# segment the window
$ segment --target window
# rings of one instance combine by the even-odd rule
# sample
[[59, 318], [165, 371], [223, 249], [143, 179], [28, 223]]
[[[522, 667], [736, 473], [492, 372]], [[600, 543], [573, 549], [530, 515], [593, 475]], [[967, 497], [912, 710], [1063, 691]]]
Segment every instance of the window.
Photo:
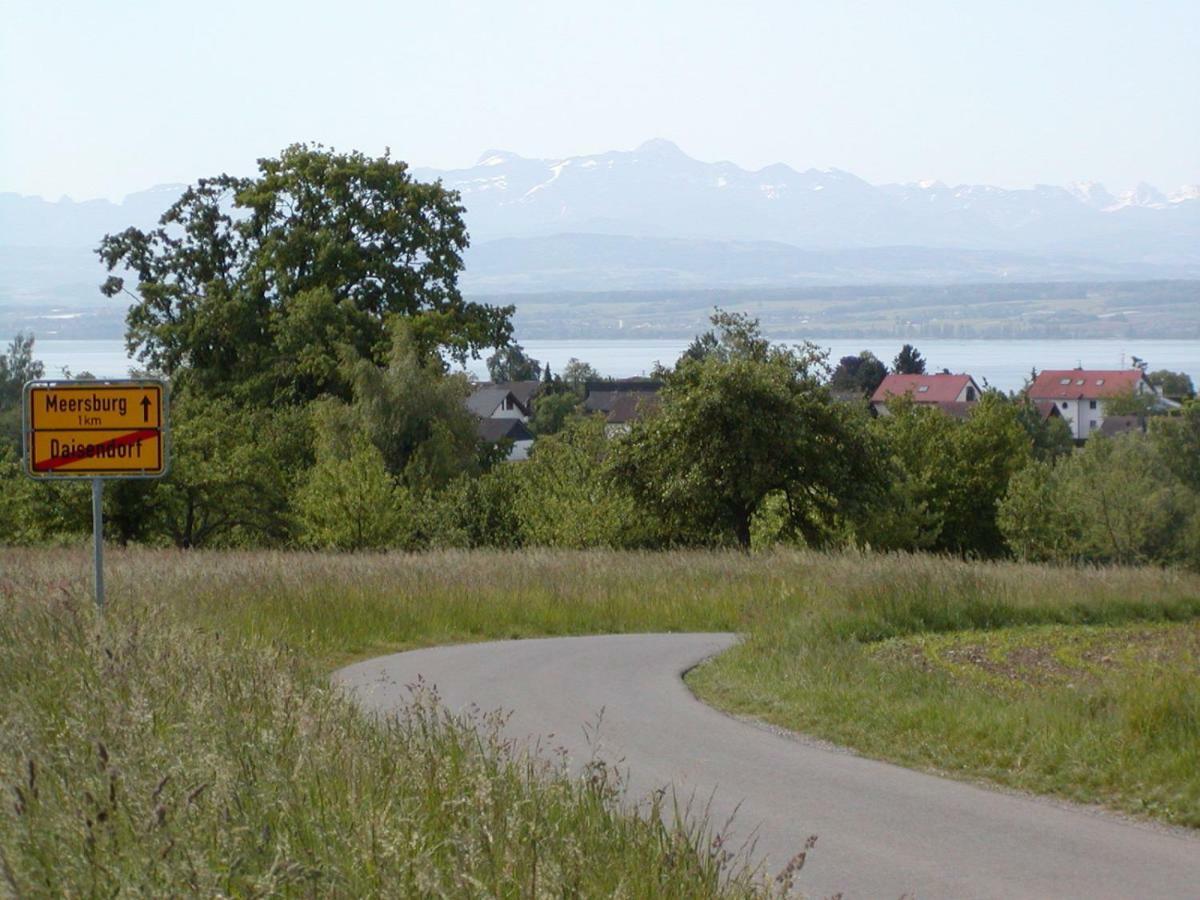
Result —
[[966, 392], [966, 399], [968, 402], [972, 402], [976, 400], [976, 393], [973, 387], [968, 386]]
[[1097, 386], [1102, 386], [1105, 382], [1106, 381], [1102, 378], [1098, 378], [1096, 382]]
[[926, 393], [929, 389], [929, 385], [921, 385], [917, 387], [919, 393]]
[[1085, 379], [1080, 379], [1076, 380], [1076, 386], [1082, 386], [1086, 383]]
[[1060, 380], [1060, 384], [1063, 385], [1068, 385], [1072, 382], [1070, 378], [1064, 378]]
[[1089, 403], [1089, 408], [1094, 410], [1097, 409], [1097, 401], [1095, 400], [1090, 400]]
[[509, 410], [513, 409], [513, 400], [511, 395], [505, 397], [503, 406], [505, 410]]
[[1089, 428], [1094, 430], [1097, 426], [1097, 421], [1095, 420], [1090, 420], [1089, 423]]
[[1062, 409], [1068, 409], [1069, 404], [1065, 401], [1061, 404]]

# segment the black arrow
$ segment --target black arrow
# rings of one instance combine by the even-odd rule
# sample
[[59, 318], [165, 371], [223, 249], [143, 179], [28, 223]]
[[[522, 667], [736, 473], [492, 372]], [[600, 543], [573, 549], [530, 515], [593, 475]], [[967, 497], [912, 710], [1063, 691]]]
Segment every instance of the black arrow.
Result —
[[151, 404], [151, 402], [148, 397], [144, 396], [141, 402], [143, 410], [144, 422], [149, 422], [149, 411]]

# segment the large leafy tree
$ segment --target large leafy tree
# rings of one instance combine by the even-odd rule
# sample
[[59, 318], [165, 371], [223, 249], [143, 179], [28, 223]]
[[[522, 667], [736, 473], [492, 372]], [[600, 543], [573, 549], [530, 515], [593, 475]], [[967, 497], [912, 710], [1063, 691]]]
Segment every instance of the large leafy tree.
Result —
[[514, 342], [497, 349], [495, 353], [487, 359], [487, 366], [490, 378], [494, 383], [539, 380], [542, 374], [542, 367], [539, 361], [527, 355], [524, 349], [519, 343]]
[[391, 345], [387, 324], [395, 316], [409, 320], [414, 338], [429, 351], [439, 347], [460, 360], [487, 347], [505, 345], [511, 334], [511, 307], [499, 308], [465, 301], [456, 282], [468, 240], [458, 195], [440, 185], [415, 182], [402, 161], [335, 152], [319, 146], [292, 145], [275, 158], [260, 159], [256, 178], [217, 176], [191, 185], [149, 232], [134, 228], [104, 238], [97, 252], [112, 274], [101, 288], [108, 297], [128, 291], [135, 301], [128, 314], [127, 345], [152, 371], [184, 375], [199, 388], [255, 402], [307, 400], [325, 394], [349, 391], [338, 361], [347, 349], [360, 358], [382, 363]]
[[615, 451], [615, 470], [642, 502], [660, 514], [681, 538], [706, 542], [730, 542], [748, 548], [753, 518], [770, 495], [782, 496], [787, 529], [810, 544], [825, 543], [839, 517], [848, 514], [876, 483], [875, 456], [855, 417], [848, 415], [832, 401], [822, 380], [826, 372], [823, 355], [810, 346], [795, 348], [773, 345], [760, 336], [755, 320], [718, 312], [713, 318], [716, 330], [698, 341], [666, 378], [660, 411], [637, 422]]

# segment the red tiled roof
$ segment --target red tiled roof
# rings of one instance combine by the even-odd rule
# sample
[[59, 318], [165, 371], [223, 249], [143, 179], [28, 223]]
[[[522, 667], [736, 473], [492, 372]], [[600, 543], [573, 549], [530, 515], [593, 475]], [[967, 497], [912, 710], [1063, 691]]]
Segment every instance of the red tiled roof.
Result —
[[1117, 396], [1132, 392], [1145, 377], [1141, 369], [1115, 370], [1094, 370], [1074, 369], [1070, 370], [1047, 370], [1040, 373], [1028, 390], [1028, 396], [1034, 400], [1095, 399]]
[[1058, 418], [1063, 418], [1056, 403], [1052, 401], [1040, 400], [1042, 401], [1034, 401], [1034, 405], [1043, 419]]
[[907, 394], [917, 403], [951, 403], [956, 401], [964, 388], [974, 383], [970, 375], [939, 373], [938, 374], [912, 375], [888, 374], [872, 396], [871, 401], [875, 403], [884, 402], [890, 397], [901, 397]]

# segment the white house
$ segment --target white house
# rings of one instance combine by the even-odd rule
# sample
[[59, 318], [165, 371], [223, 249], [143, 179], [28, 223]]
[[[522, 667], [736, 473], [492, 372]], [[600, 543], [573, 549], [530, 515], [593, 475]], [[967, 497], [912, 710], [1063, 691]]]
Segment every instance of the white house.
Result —
[[1156, 404], [1161, 403], [1161, 397], [1141, 369], [1111, 370], [1088, 370], [1077, 368], [1070, 370], [1048, 370], [1040, 372], [1027, 390], [1027, 394], [1035, 403], [1052, 402], [1069, 426], [1076, 441], [1083, 441], [1094, 433], [1102, 430], [1105, 419], [1105, 403], [1112, 398], [1133, 394], [1152, 398]]

